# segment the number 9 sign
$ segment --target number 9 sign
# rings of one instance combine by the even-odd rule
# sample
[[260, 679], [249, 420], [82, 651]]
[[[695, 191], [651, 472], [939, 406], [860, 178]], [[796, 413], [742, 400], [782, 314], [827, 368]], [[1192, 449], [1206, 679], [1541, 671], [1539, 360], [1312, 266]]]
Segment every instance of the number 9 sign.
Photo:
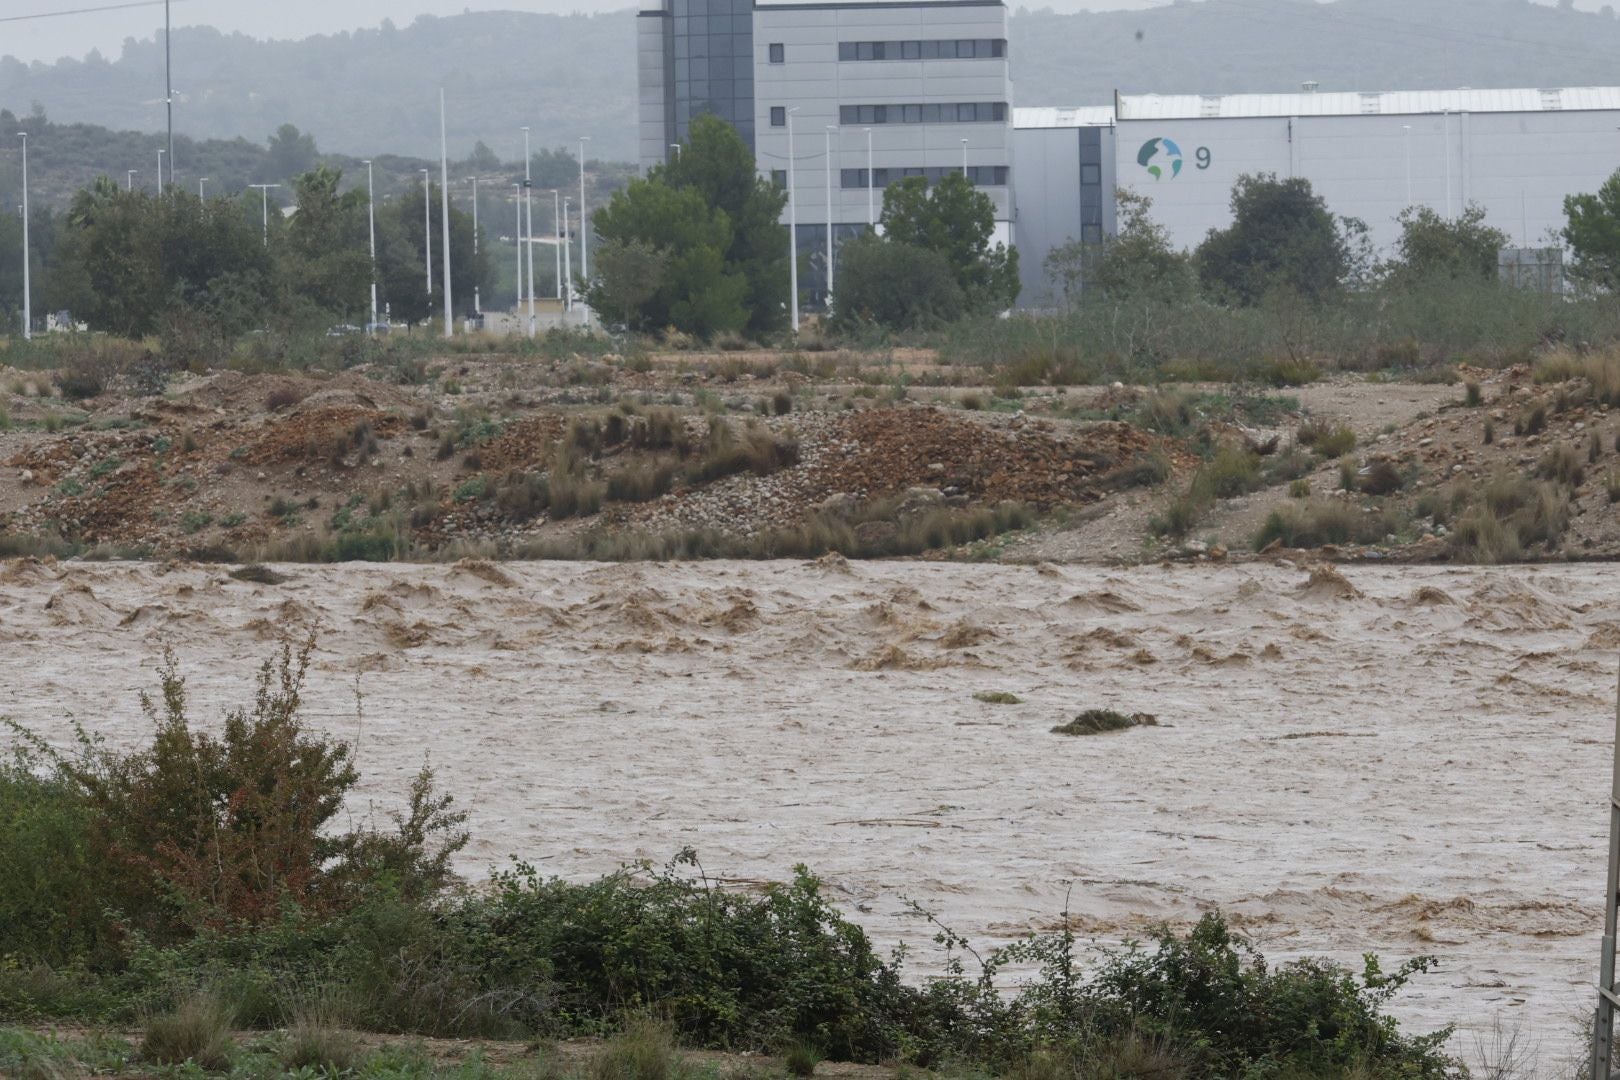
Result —
[[1211, 152], [1207, 146], [1197, 147], [1195, 154], [1195, 160], [1197, 169], [1202, 170], [1206, 170], [1211, 166], [1212, 160]]

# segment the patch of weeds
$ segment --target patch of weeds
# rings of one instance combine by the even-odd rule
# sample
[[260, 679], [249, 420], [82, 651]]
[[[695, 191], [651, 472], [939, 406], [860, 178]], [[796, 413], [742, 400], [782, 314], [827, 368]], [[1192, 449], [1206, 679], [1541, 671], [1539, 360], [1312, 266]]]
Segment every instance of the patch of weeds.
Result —
[[1483, 394], [1480, 384], [1473, 380], [1467, 380], [1465, 384], [1465, 398], [1464, 403], [1467, 407], [1476, 408], [1483, 405]]
[[191, 1063], [205, 1070], [222, 1071], [228, 1067], [235, 1052], [231, 1031], [234, 1017], [230, 1008], [221, 998], [210, 994], [200, 994], [185, 999], [172, 1011], [150, 1017], [145, 1023], [139, 1053], [143, 1060], [157, 1065], [179, 1065]]
[[83, 484], [75, 478], [70, 477], [64, 479], [57, 484], [54, 489], [57, 494], [66, 497], [76, 497], [82, 495], [85, 489]]
[[1345, 424], [1330, 425], [1325, 422], [1313, 420], [1301, 425], [1296, 435], [1296, 443], [1309, 448], [1323, 460], [1341, 457], [1355, 448], [1357, 441], [1354, 431]]
[[999, 691], [981, 691], [973, 694], [973, 698], [978, 701], [989, 704], [1008, 705], [1015, 705], [1024, 704], [1023, 699], [1009, 692]]
[[1522, 414], [1515, 420], [1514, 431], [1515, 436], [1525, 436], [1539, 434], [1546, 430], [1548, 408], [1545, 403], [1538, 403]]
[[1352, 504], [1336, 499], [1329, 499], [1281, 507], [1271, 512], [1253, 540], [1254, 549], [1260, 550], [1274, 542], [1290, 548], [1310, 548], [1351, 543], [1372, 543], [1381, 539], [1387, 534], [1386, 521], [1382, 514], [1368, 514]]
[[784, 1058], [784, 1068], [790, 1076], [805, 1078], [813, 1076], [823, 1057], [819, 1050], [811, 1043], [802, 1041], [790, 1046]]
[[115, 456], [102, 460], [90, 469], [87, 475], [90, 480], [98, 480], [117, 470], [123, 463], [122, 459]]
[[1620, 503], [1620, 471], [1611, 468], [1604, 475], [1604, 485], [1607, 497], [1610, 504]]
[[1289, 497], [1296, 499], [1304, 499], [1309, 497], [1311, 493], [1310, 483], [1307, 479], [1301, 478], [1291, 481], [1289, 488]]
[[212, 514], [205, 511], [187, 511], [181, 515], [180, 524], [183, 532], [187, 535], [194, 535], [206, 528], [213, 523], [214, 519]]
[[467, 480], [457, 487], [453, 496], [455, 502], [466, 503], [483, 499], [487, 495], [488, 485], [487, 479], [482, 473]]
[[1098, 709], [1087, 709], [1071, 721], [1051, 728], [1052, 733], [1073, 736], [1095, 735], [1146, 726], [1158, 726], [1155, 716], [1142, 713], [1127, 715], [1114, 710]]
[[247, 519], [247, 515], [239, 511], [234, 511], [222, 516], [219, 520], [219, 524], [225, 528], [235, 528], [245, 523]]
[[1543, 479], [1554, 480], [1571, 488], [1577, 487], [1585, 480], [1585, 469], [1579, 453], [1569, 444], [1560, 444], [1547, 451], [1538, 462], [1537, 473]]

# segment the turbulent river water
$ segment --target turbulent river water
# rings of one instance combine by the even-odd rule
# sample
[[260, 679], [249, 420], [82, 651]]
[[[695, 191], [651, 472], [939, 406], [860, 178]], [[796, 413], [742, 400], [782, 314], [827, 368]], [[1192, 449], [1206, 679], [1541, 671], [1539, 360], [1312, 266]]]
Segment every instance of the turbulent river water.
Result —
[[[1441, 967], [1397, 1000], [1397, 1015], [1424, 1029], [1455, 1022], [1465, 1042], [1495, 1026], [1518, 1031], [1548, 1059], [1565, 1056], [1591, 1003], [1601, 919], [1620, 588], [1614, 567], [1448, 568], [1153, 567], [1129, 569], [823, 561], [818, 563], [578, 564], [286, 567], [283, 585], [241, 584], [214, 566], [0, 563], [0, 713], [63, 740], [71, 717], [122, 745], [149, 735], [137, 701], [166, 645], [177, 650], [201, 719], [250, 699], [252, 670], [284, 636], [318, 635], [308, 699], [315, 722], [357, 742], [363, 784], [351, 812], [383, 816], [426, 756], [473, 817], [461, 869], [474, 878], [515, 856], [563, 877], [582, 878], [696, 847], [708, 872], [744, 888], [808, 864], [880, 944], [909, 943], [918, 972], [933, 962], [932, 931], [905, 913], [909, 897], [982, 946], [1059, 925], [1064, 909], [1087, 944], [1107, 946], [1218, 907], [1271, 958], [1438, 955]], [[1054, 735], [1049, 728], [1090, 706], [1155, 714], [1160, 725], [1086, 739]], [[1012, 692], [1023, 705], [981, 703], [984, 691]]]

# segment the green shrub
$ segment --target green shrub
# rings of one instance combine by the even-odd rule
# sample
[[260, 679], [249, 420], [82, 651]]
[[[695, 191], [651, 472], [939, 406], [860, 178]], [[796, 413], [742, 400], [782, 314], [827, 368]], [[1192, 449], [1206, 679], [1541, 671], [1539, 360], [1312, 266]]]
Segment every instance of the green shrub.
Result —
[[1097, 709], [1087, 709], [1069, 722], [1051, 728], [1053, 733], [1075, 736], [1092, 735], [1124, 730], [1144, 726], [1157, 726], [1156, 717], [1142, 713], [1127, 715], [1113, 710]]
[[1310, 498], [1311, 490], [1310, 482], [1306, 479], [1301, 478], [1292, 481], [1289, 486], [1289, 498], [1300, 499]]
[[1302, 425], [1296, 435], [1297, 444], [1311, 448], [1323, 461], [1341, 457], [1355, 448], [1357, 441], [1354, 431], [1345, 424], [1330, 425], [1314, 420]]
[[231, 1031], [235, 1018], [231, 1007], [217, 994], [205, 993], [186, 998], [172, 1011], [152, 1016], [145, 1022], [140, 1047], [140, 1055], [143, 1060], [158, 1065], [181, 1065], [189, 1062], [209, 1071], [222, 1071], [228, 1067], [235, 1052]]
[[789, 1076], [802, 1077], [810, 1077], [814, 1075], [817, 1065], [822, 1061], [822, 1056], [814, 1044], [801, 1041], [789, 1047], [784, 1059], [784, 1067]]
[[608, 477], [607, 484], [607, 498], [614, 501], [645, 502], [660, 498], [670, 490], [674, 479], [674, 469], [666, 465], [640, 463], [628, 465]]
[[488, 480], [482, 473], [465, 481], [457, 487], [453, 495], [454, 501], [458, 503], [466, 503], [480, 500], [484, 498], [488, 490]]
[[1538, 462], [1537, 475], [1545, 479], [1553, 480], [1572, 488], [1580, 486], [1585, 477], [1585, 468], [1577, 451], [1570, 445], [1561, 443], [1547, 451]]
[[973, 695], [975, 700], [985, 703], [993, 704], [1014, 705], [1023, 704], [1023, 700], [1010, 692], [998, 691], [980, 691]]
[[1167, 503], [1163, 513], [1150, 517], [1149, 530], [1153, 535], [1178, 540], [1185, 538], [1196, 525], [1203, 512], [1204, 504], [1192, 491], [1174, 497]]
[[358, 1038], [353, 1033], [331, 1025], [321, 1017], [301, 1018], [288, 1029], [279, 1057], [282, 1066], [291, 1071], [308, 1070], [322, 1076], [344, 1076], [352, 1074], [363, 1057], [363, 1049]]
[[1383, 516], [1364, 513], [1354, 505], [1335, 499], [1328, 499], [1281, 507], [1270, 513], [1252, 542], [1258, 550], [1276, 541], [1286, 548], [1306, 548], [1353, 543], [1371, 543], [1382, 539], [1386, 531]]
[[1258, 455], [1238, 447], [1229, 445], [1221, 448], [1196, 476], [1193, 483], [1194, 492], [1205, 498], [1234, 498], [1253, 491], [1259, 487], [1261, 480]]
[[1483, 396], [1480, 384], [1473, 380], [1467, 380], [1465, 384], [1465, 406], [1473, 408], [1480, 407], [1483, 403]]

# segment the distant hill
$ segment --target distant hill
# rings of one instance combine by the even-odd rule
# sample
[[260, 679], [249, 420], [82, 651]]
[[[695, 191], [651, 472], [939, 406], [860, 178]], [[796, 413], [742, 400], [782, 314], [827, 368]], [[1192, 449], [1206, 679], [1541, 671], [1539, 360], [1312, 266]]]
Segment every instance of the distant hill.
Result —
[[[501, 158], [518, 159], [519, 126], [532, 126], [536, 147], [561, 145], [589, 132], [591, 156], [626, 161], [635, 158], [635, 15], [628, 11], [600, 16], [477, 13], [291, 42], [268, 42], [192, 28], [175, 34], [178, 129], [198, 138], [246, 138], [259, 145], [285, 121], [314, 135], [323, 151], [361, 156], [388, 153], [429, 157], [437, 152], [437, 88], [450, 92], [452, 153], [463, 157], [481, 137]], [[1325, 89], [1415, 89], [1466, 86], [1571, 86], [1620, 82], [1620, 23], [1609, 9], [1594, 14], [1509, 0], [1209, 0], [1139, 11], [1065, 14], [1020, 9], [1012, 20], [1014, 78], [1018, 104], [1102, 104], [1113, 92], [1284, 91], [1314, 79]], [[120, 58], [30, 65], [0, 59], [0, 105], [22, 116], [38, 101], [54, 120], [150, 132], [163, 128], [161, 44], [129, 41]]]

